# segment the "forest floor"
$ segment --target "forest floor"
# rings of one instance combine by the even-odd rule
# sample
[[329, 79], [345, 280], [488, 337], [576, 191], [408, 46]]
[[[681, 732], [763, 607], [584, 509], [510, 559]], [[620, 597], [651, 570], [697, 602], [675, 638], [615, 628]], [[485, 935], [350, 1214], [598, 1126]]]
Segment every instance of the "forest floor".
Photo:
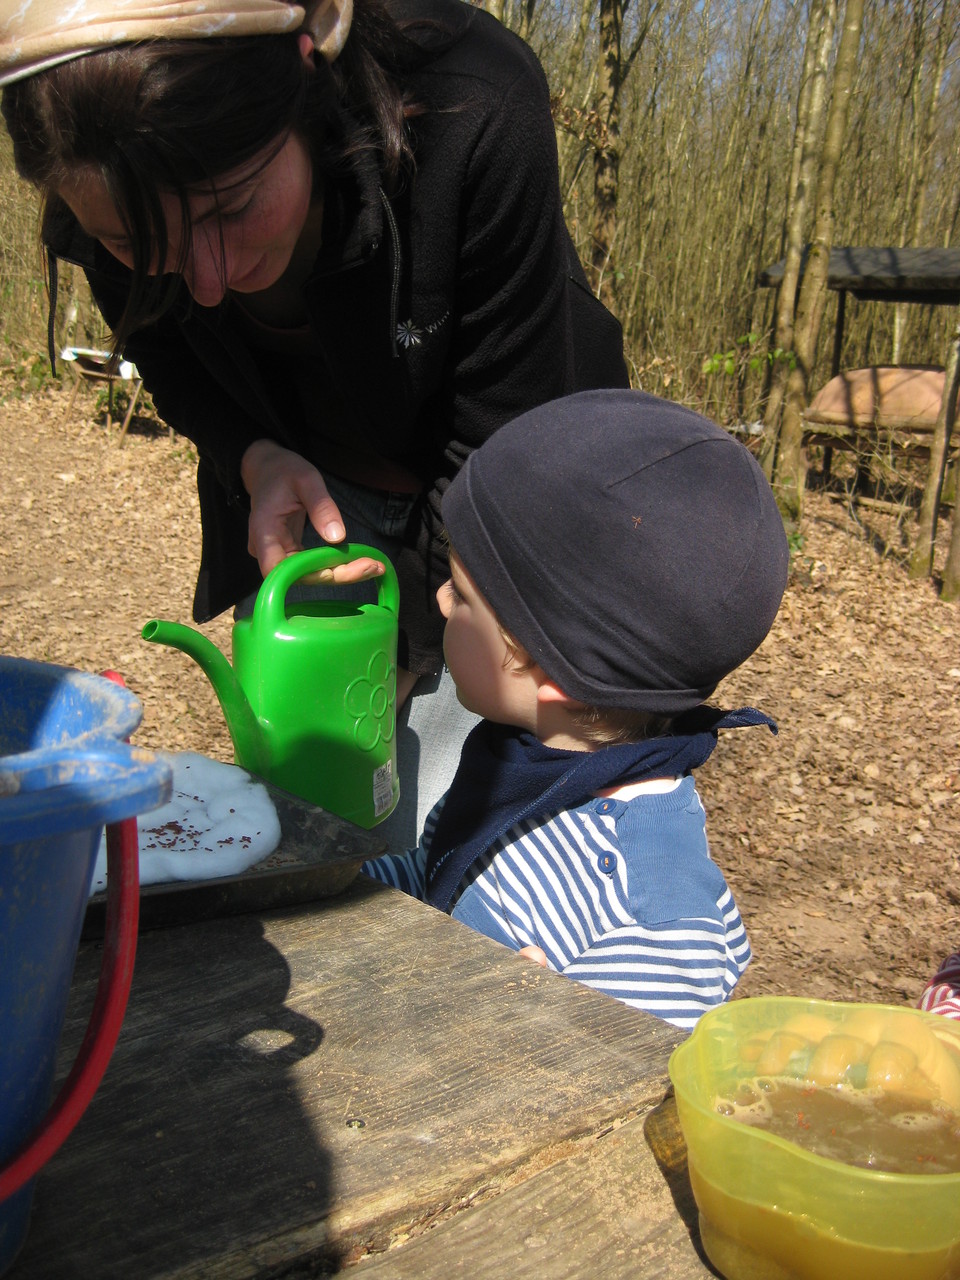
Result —
[[[755, 957], [737, 991], [913, 1003], [942, 957], [960, 944], [960, 606], [940, 602], [936, 582], [911, 582], [903, 568], [913, 519], [849, 503], [838, 486], [811, 490], [783, 604], [770, 636], [752, 659], [722, 685], [715, 700], [726, 706], [756, 705], [778, 720], [778, 737], [761, 728], [727, 732], [698, 776], [713, 853], [732, 886], [750, 935]], [[123, 448], [91, 391], [83, 390], [69, 414], [69, 389], [48, 389], [28, 398], [0, 401], [3, 465], [0, 474], [0, 652], [92, 670], [116, 667], [143, 703], [144, 717], [135, 739], [142, 746], [197, 751], [229, 762], [233, 752], [214, 693], [195, 663], [176, 651], [141, 641], [140, 628], [153, 617], [189, 623], [200, 541], [193, 449], [147, 417], [135, 418]], [[202, 628], [228, 654], [230, 616]], [[943, 519], [935, 564], [942, 567], [950, 520]]]

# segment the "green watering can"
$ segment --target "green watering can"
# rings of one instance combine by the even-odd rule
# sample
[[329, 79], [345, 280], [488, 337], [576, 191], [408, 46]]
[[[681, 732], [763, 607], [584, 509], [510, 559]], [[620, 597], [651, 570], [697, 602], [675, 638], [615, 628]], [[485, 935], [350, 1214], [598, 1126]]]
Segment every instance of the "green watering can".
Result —
[[[395, 569], [378, 550], [357, 543], [304, 550], [282, 560], [263, 581], [251, 617], [235, 621], [232, 632], [233, 668], [212, 641], [188, 626], [154, 619], [141, 631], [144, 639], [178, 648], [195, 659], [210, 679], [224, 712], [238, 764], [275, 785], [368, 829], [391, 813], [399, 797], [396, 755], [396, 667], [399, 591]], [[287, 592], [304, 576], [368, 555], [384, 562], [385, 574], [377, 580], [377, 603], [327, 600], [287, 604]]]

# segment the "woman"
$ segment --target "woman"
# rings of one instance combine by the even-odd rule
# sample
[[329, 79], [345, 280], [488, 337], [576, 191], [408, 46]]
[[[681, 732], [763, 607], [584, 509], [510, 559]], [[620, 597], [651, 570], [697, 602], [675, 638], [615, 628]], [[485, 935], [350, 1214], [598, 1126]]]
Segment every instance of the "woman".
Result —
[[[434, 592], [448, 574], [440, 517], [441, 496], [468, 454], [503, 423], [537, 403], [583, 388], [626, 384], [619, 326], [591, 295], [562, 218], [554, 135], [545, 76], [530, 50], [488, 15], [456, 0], [324, 0], [310, 12], [275, 0], [34, 0], [0, 22], [0, 82], [18, 170], [45, 196], [43, 234], [49, 257], [80, 263], [120, 350], [136, 364], [163, 420], [196, 443], [203, 544], [193, 615], [202, 622], [247, 599], [280, 557], [316, 541], [367, 541], [393, 559], [401, 581], [400, 702], [416, 691], [399, 744], [403, 813], [388, 820], [391, 845], [416, 843], [415, 800], [424, 814], [446, 786], [469, 723], [442, 672], [441, 623]], [[362, 561], [339, 579], [368, 577], [377, 567]]]

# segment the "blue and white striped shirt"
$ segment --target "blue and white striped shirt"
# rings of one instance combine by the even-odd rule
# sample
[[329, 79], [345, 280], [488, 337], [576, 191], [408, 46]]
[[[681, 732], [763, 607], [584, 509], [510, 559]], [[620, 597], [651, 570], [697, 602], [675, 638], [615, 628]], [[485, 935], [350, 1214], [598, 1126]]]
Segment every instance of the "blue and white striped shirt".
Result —
[[[710, 857], [705, 832], [705, 815], [691, 776], [664, 792], [641, 784], [628, 799], [594, 799], [576, 808], [518, 823], [470, 868], [460, 885], [451, 915], [514, 950], [533, 945], [545, 951], [549, 967], [681, 1027], [691, 1029], [703, 1012], [728, 998], [751, 956], [742, 919], [719, 869]], [[402, 858], [391, 854], [363, 865], [372, 877], [422, 899], [427, 852], [443, 800], [430, 815], [419, 847]]]

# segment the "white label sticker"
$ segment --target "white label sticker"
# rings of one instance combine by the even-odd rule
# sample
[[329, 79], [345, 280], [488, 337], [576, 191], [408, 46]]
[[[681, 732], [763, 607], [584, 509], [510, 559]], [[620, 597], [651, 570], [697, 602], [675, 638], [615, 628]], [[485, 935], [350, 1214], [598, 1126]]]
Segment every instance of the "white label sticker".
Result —
[[373, 772], [373, 795], [375, 816], [379, 817], [389, 809], [393, 800], [392, 769], [392, 760], [389, 760]]

